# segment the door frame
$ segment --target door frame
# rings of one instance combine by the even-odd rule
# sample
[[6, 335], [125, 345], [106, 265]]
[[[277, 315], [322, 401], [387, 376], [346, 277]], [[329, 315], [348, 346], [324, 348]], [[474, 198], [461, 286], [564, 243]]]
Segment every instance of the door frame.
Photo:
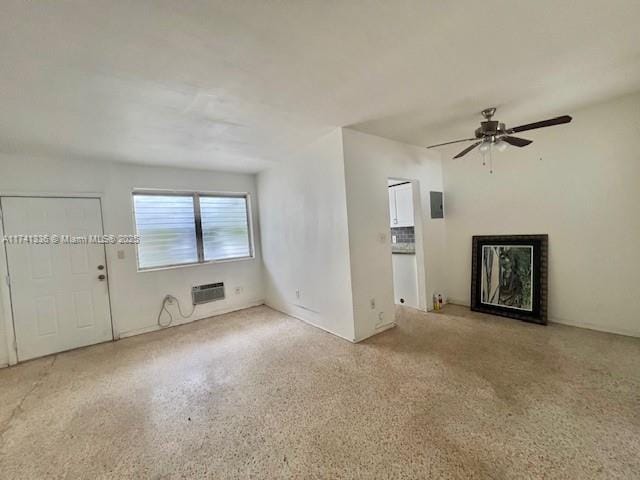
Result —
[[[8, 254], [4, 241], [0, 241], [0, 291], [0, 299], [2, 303], [2, 316], [4, 320], [4, 328], [6, 336], [6, 344], [9, 357], [9, 366], [19, 363], [17, 351], [17, 341], [10, 284], [6, 281], [9, 277]], [[4, 213], [2, 209], [2, 199], [6, 197], [41, 198], [97, 199], [99, 203], [101, 225], [104, 235], [104, 216], [102, 204], [103, 193], [65, 193], [0, 191], [0, 237], [5, 236]], [[103, 244], [105, 263], [107, 287], [107, 299], [112, 336], [111, 342], [116, 339], [117, 330], [113, 320], [110, 288], [109, 259], [107, 255], [106, 245]]]

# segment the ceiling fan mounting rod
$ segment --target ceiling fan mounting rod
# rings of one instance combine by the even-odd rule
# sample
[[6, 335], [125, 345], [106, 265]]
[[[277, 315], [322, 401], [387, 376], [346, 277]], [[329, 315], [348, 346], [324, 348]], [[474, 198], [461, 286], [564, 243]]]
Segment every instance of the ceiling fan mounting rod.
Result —
[[485, 109], [481, 111], [481, 113], [484, 118], [489, 121], [490, 121], [496, 111], [496, 108], [494, 107], [490, 107]]

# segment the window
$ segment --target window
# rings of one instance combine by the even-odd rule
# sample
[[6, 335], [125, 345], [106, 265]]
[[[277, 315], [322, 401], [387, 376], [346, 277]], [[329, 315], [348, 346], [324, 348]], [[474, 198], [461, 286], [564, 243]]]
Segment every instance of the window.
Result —
[[171, 192], [134, 192], [133, 199], [136, 230], [140, 240], [138, 247], [138, 266], [140, 270], [253, 257], [249, 220], [248, 194], [169, 193]]
[[234, 258], [239, 258], [251, 256], [247, 215], [247, 197], [200, 196], [200, 206], [202, 229], [202, 239], [205, 261]]

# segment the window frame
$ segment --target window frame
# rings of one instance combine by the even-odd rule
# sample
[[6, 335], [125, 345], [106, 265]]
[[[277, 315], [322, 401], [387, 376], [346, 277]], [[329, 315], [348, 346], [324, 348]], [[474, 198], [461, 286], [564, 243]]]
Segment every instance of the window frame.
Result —
[[[249, 192], [203, 191], [151, 189], [134, 188], [131, 193], [131, 205], [133, 225], [133, 229], [138, 236], [135, 207], [135, 195], [158, 196], [189, 196], [193, 198], [196, 245], [198, 260], [194, 262], [147, 267], [140, 267], [139, 250], [140, 244], [136, 244], [135, 248], [136, 254], [136, 267], [138, 272], [146, 272], [221, 263], [250, 260], [255, 259], [254, 234], [251, 195]], [[202, 223], [200, 205], [200, 197], [244, 198], [246, 203], [246, 212], [248, 231], [249, 255], [245, 256], [210, 260], [204, 260], [204, 239], [202, 229]]]

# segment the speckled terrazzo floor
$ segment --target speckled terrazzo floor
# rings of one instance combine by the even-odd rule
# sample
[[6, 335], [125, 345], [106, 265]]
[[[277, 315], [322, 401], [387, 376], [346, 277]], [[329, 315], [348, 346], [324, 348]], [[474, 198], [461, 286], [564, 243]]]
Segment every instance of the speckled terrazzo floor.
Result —
[[263, 306], [167, 330], [53, 356], [0, 371], [0, 475], [1, 479], [72, 478], [513, 478], [640, 478], [640, 340], [556, 325], [543, 327], [468, 312], [465, 308], [449, 306], [439, 315], [399, 309], [398, 327], [356, 346]]

